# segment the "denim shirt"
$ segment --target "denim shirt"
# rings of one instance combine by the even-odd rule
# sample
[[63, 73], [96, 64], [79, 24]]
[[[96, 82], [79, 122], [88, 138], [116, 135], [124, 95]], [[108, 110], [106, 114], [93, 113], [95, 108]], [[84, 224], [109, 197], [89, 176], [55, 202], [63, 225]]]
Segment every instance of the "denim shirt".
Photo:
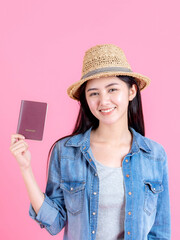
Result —
[[[90, 145], [90, 137], [91, 127], [84, 133], [62, 139], [56, 143], [51, 154], [49, 169], [48, 179], [45, 192], [45, 199], [37, 215], [30, 203], [29, 216], [39, 224], [41, 228], [44, 228], [52, 235], [58, 234], [64, 227], [64, 235], [63, 240], [96, 240], [96, 233], [98, 217], [99, 187], [99, 179], [96, 167], [88, 152]], [[133, 128], [129, 128], [133, 135], [133, 139], [131, 149], [127, 155], [123, 158], [122, 166], [125, 188], [125, 197], [126, 201], [125, 206], [124, 235], [124, 240], [170, 240], [171, 236], [171, 224], [170, 209], [169, 188], [168, 165], [166, 153], [162, 145], [136, 132]], [[113, 218], [109, 220], [113, 223]]]

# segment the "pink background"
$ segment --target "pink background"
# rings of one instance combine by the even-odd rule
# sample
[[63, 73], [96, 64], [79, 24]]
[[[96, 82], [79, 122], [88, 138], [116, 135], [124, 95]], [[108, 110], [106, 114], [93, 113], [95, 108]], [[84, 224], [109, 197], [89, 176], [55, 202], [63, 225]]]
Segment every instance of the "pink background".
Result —
[[[43, 142], [27, 140], [32, 156], [32, 167], [39, 186], [44, 192], [46, 180], [46, 162], [49, 149], [55, 140], [71, 132], [73, 128], [77, 114], [78, 108], [77, 102], [70, 99], [66, 93], [67, 86], [80, 79], [81, 75], [82, 62], [85, 50], [97, 44], [112, 43], [116, 44], [123, 49], [134, 71], [148, 76], [152, 79], [149, 87], [142, 91], [142, 97], [146, 130], [146, 136], [162, 144], [165, 148], [168, 156], [172, 227], [172, 239], [176, 240], [180, 237], [178, 221], [180, 211], [179, 198], [180, 193], [178, 185], [180, 178], [179, 169], [180, 165], [178, 156], [180, 128], [179, 127], [180, 108], [179, 99], [179, 74], [180, 34], [179, 28], [180, 16], [179, 11], [180, 5], [178, 0], [165, 1], [123, 0], [106, 0], [92, 1], [78, 0], [74, 1], [44, 0], [8, 0], [0, 2], [0, 90], [1, 118], [0, 131], [1, 137], [0, 156], [1, 162], [0, 187], [1, 191], [0, 204], [0, 238], [4, 240], [21, 239], [31, 240], [36, 239], [49, 239], [53, 237], [45, 230], [41, 230], [37, 223], [28, 216], [29, 206], [29, 199], [17, 164], [9, 150], [11, 134], [16, 132], [21, 99], [48, 102], [48, 110]], [[63, 232], [52, 238], [54, 239], [63, 239]]]

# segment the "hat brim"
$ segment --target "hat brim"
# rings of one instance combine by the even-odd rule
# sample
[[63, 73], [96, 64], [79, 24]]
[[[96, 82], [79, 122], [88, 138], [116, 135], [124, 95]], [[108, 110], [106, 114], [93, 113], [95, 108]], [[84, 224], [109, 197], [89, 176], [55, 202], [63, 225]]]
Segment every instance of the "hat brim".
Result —
[[119, 75], [126, 76], [130, 76], [134, 77], [137, 82], [138, 85], [140, 90], [142, 90], [146, 88], [150, 83], [150, 79], [147, 77], [141, 74], [133, 72], [121, 72], [117, 71], [119, 72], [106, 72], [98, 73], [80, 80], [68, 87], [67, 92], [67, 93], [72, 99], [80, 101], [79, 100], [79, 91], [78, 91], [80, 86], [85, 82], [89, 80], [91, 80], [97, 78], [113, 76], [117, 76]]

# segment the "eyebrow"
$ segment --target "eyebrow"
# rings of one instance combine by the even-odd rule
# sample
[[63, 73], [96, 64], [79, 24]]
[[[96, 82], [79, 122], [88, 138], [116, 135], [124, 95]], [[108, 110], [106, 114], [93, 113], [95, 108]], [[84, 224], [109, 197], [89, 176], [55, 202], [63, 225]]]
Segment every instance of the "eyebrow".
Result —
[[[117, 83], [112, 83], [105, 86], [105, 88], [107, 88], [114, 85], [120, 85]], [[91, 88], [87, 90], [87, 92], [90, 91], [94, 90], [98, 90], [98, 88]]]

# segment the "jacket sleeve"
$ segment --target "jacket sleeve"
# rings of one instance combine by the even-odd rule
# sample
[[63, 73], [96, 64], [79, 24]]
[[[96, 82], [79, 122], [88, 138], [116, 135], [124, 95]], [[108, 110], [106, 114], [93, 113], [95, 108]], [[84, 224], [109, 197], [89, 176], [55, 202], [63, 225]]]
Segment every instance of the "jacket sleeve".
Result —
[[44, 201], [37, 215], [36, 212], [35, 212], [31, 204], [30, 202], [30, 204], [29, 213], [30, 217], [36, 221], [40, 226], [41, 228], [45, 228], [51, 235], [55, 235], [61, 231], [65, 225], [67, 216], [66, 210], [64, 202], [64, 198], [62, 189], [60, 189], [60, 142], [57, 142], [53, 148], [50, 160], [48, 176], [48, 179], [46, 187], [45, 194], [44, 192], [45, 197]]
[[163, 165], [163, 180], [162, 182], [164, 190], [163, 191], [159, 193], [157, 204], [157, 211], [154, 223], [148, 235], [148, 240], [170, 240], [171, 238], [171, 223], [170, 206], [169, 187], [169, 183], [168, 166], [167, 155], [163, 147], [163, 154], [164, 158]]

